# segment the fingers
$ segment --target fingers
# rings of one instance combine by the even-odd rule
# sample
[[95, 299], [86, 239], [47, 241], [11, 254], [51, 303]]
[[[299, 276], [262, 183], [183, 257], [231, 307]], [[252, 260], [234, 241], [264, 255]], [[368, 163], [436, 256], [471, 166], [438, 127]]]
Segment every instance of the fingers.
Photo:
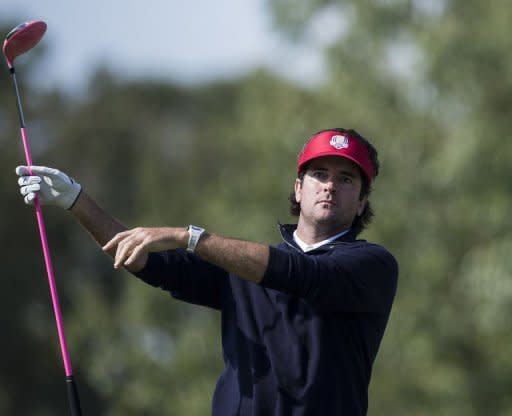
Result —
[[[141, 233], [139, 229], [133, 229], [118, 234], [106, 244], [103, 248], [104, 251], [108, 251], [116, 247], [116, 252], [114, 258], [114, 268], [116, 269], [128, 265], [134, 261], [142, 254], [145, 252], [146, 241], [143, 233]], [[127, 263], [129, 259], [130, 263]]]
[[[26, 181], [26, 183], [30, 183], [29, 185], [20, 187], [20, 192], [24, 197], [24, 202], [29, 205], [32, 204], [37, 196], [37, 192], [39, 192], [40, 191], [40, 178], [36, 177], [34, 178], [39, 179], [39, 181]], [[22, 179], [24, 178], [20, 178], [20, 180]], [[35, 177], [30, 177], [33, 178]]]
[[24, 198], [24, 202], [28, 205], [34, 204], [33, 203], [37, 196], [35, 193], [28, 193]]
[[26, 176], [39, 173], [41, 174], [46, 173], [48, 173], [54, 169], [41, 166], [31, 166], [21, 165], [16, 167], [15, 171], [18, 176]]
[[48, 167], [44, 166], [31, 166], [21, 165], [16, 167], [15, 171], [18, 176], [33, 176], [37, 175], [42, 176], [46, 175], [51, 176], [58, 176], [62, 174], [58, 169]]
[[188, 240], [188, 233], [185, 229], [165, 227], [151, 228], [138, 227], [117, 234], [103, 246], [103, 250], [114, 256], [114, 268], [134, 265], [143, 259], [149, 252], [170, 250], [184, 246], [183, 234], [185, 233]]
[[125, 260], [129, 257], [138, 244], [138, 240], [132, 236], [128, 236], [119, 242], [116, 252], [114, 263], [114, 268], [117, 269], [124, 265]]
[[23, 176], [30, 175], [30, 171], [27, 166], [17, 166], [15, 170], [17, 176]]
[[37, 194], [41, 189], [41, 178], [37, 176], [23, 176], [18, 179], [18, 183], [20, 186], [20, 192], [24, 197], [24, 202], [28, 205], [32, 205], [37, 196]]
[[133, 231], [134, 230], [130, 230], [122, 232], [121, 232], [117, 234], [101, 248], [105, 251], [108, 251], [116, 246], [119, 242], [120, 241], [128, 235], [130, 235]]
[[21, 176], [18, 180], [18, 184], [21, 186], [36, 184], [38, 184], [41, 182], [41, 178], [38, 176]]
[[137, 246], [136, 246], [129, 257], [124, 261], [124, 265], [128, 267], [134, 265], [140, 258], [148, 253], [147, 247], [145, 244], [141, 244]]
[[39, 183], [35, 183], [27, 186], [22, 186], [20, 189], [20, 193], [25, 196], [30, 193], [34, 193], [40, 191], [41, 187]]

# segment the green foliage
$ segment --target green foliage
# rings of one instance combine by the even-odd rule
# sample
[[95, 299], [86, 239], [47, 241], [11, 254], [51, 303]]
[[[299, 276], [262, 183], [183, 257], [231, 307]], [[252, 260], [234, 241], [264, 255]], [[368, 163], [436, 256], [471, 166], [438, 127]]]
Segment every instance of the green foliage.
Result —
[[[371, 198], [378, 216], [364, 237], [387, 246], [400, 261], [400, 286], [392, 316], [375, 366], [370, 392], [370, 415], [511, 415], [512, 401], [507, 389], [512, 381], [509, 318], [512, 307], [512, 264], [507, 255], [512, 246], [509, 220], [512, 144], [508, 139], [512, 103], [511, 10], [509, 2], [368, 0], [363, 1], [269, 0], [277, 28], [295, 42], [313, 43], [319, 27], [328, 32], [337, 19], [340, 28], [324, 45], [328, 77], [316, 88], [303, 89], [260, 69], [238, 80], [188, 88], [153, 82], [116, 82], [114, 75], [99, 69], [86, 96], [76, 101], [58, 91], [39, 93], [22, 74], [28, 66], [19, 67], [28, 123], [36, 163], [52, 165], [72, 174], [106, 208], [128, 225], [185, 225], [196, 222], [215, 232], [270, 243], [277, 243], [276, 221], [289, 222], [287, 196], [293, 184], [296, 156], [307, 136], [326, 127], [356, 128], [379, 148], [382, 169]], [[177, 302], [124, 273], [114, 272], [110, 262], [68, 216], [50, 208], [45, 212], [72, 356], [86, 413], [110, 415], [208, 415], [215, 381], [222, 367], [217, 313]], [[21, 159], [16, 114], [7, 72], [0, 79], [0, 159], [4, 174], [0, 176], [4, 284], [1, 299], [4, 337], [0, 378], [0, 414], [66, 414], [59, 354], [35, 221], [30, 209], [23, 207], [12, 172]], [[331, 25], [318, 25], [329, 14]]]

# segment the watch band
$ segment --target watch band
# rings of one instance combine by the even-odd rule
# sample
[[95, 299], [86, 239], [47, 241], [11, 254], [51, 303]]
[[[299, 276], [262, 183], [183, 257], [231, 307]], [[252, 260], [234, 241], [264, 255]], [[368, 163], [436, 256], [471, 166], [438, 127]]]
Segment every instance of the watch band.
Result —
[[193, 253], [195, 250], [200, 238], [205, 231], [206, 230], [202, 228], [197, 226], [191, 225], [189, 225], [187, 229], [189, 236], [188, 244], [187, 248], [187, 252]]

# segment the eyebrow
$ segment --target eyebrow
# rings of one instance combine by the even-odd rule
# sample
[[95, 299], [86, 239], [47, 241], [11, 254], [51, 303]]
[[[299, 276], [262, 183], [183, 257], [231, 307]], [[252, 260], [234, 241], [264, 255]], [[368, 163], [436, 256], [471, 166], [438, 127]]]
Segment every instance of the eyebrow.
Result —
[[[346, 170], [341, 170], [336, 173], [340, 174], [354, 178], [357, 176], [354, 172]], [[315, 168], [313, 167], [310, 169], [313, 171], [328, 171], [328, 169], [323, 167], [319, 167]]]

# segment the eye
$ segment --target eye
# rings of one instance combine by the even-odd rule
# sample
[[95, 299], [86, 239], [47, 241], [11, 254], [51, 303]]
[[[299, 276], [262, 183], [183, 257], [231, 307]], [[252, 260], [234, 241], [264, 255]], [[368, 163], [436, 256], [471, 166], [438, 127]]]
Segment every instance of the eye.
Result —
[[311, 175], [312, 176], [317, 179], [322, 179], [326, 177], [326, 172], [318, 170], [312, 172]]
[[352, 177], [343, 175], [341, 178], [341, 182], [345, 184], [351, 184], [353, 183], [353, 179]]

